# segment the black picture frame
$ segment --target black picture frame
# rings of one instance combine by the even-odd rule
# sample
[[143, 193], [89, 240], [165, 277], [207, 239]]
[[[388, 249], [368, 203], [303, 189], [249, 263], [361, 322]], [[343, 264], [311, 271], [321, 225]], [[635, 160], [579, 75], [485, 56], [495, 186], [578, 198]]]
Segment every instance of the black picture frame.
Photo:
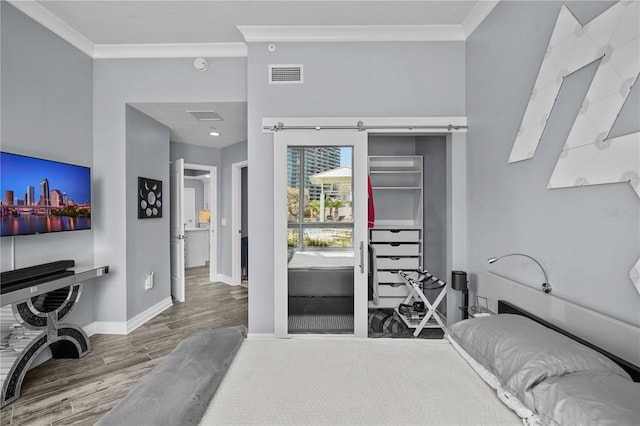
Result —
[[162, 218], [162, 207], [163, 203], [162, 190], [162, 181], [143, 177], [138, 177], [138, 219], [147, 219]]

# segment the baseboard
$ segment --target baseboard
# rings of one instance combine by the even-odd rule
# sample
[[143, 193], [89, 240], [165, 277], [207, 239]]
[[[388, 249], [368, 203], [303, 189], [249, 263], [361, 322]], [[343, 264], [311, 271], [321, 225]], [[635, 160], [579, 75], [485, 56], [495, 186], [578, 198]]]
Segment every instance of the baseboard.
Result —
[[173, 305], [172, 299], [170, 296], [144, 311], [127, 321], [126, 326], [127, 334], [132, 332], [137, 328], [153, 318], [159, 314]]
[[229, 276], [222, 274], [216, 274], [215, 276], [216, 280], [214, 281], [224, 283], [228, 285], [238, 286], [240, 284], [234, 284], [233, 282], [233, 278]]
[[96, 321], [82, 328], [89, 337], [96, 334], [110, 334], [125, 335], [130, 333], [139, 327], [173, 305], [171, 297], [168, 297], [160, 302], [137, 315], [126, 322], [118, 322]]
[[275, 339], [276, 337], [274, 333], [247, 333], [247, 339]]
[[89, 337], [96, 334], [110, 334], [127, 335], [127, 324], [124, 322], [95, 321], [82, 328]]

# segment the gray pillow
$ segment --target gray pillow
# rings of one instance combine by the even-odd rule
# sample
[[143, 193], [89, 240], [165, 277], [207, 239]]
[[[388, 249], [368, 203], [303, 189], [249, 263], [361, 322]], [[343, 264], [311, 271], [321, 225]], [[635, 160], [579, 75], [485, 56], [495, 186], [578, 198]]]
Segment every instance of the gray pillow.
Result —
[[530, 390], [545, 379], [580, 371], [596, 371], [612, 373], [630, 381], [629, 375], [619, 366], [603, 355], [563, 335], [520, 315], [501, 314], [487, 317], [476, 318], [459, 322], [450, 327], [449, 332], [451, 338], [456, 342], [472, 357], [496, 376], [508, 390], [518, 397], [527, 407], [534, 410]]
[[533, 388], [532, 393], [535, 407], [540, 417], [550, 424], [571, 425], [640, 425], [640, 384], [625, 379], [615, 374], [596, 372], [579, 372], [558, 377], [549, 378]]

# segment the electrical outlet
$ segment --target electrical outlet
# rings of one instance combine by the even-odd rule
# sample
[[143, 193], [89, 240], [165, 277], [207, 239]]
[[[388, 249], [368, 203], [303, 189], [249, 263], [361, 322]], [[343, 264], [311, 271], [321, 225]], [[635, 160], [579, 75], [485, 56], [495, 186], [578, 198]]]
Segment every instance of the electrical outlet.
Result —
[[153, 288], [154, 284], [154, 274], [153, 272], [146, 274], [145, 285], [145, 290], [149, 290]]

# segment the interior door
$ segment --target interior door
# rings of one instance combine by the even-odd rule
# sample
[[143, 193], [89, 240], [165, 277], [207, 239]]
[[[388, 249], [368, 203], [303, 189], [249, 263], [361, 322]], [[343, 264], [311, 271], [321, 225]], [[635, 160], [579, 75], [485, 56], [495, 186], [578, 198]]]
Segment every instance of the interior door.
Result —
[[171, 294], [173, 298], [180, 302], [185, 302], [185, 253], [184, 238], [185, 240], [183, 203], [184, 195], [184, 160], [180, 159], [170, 163], [170, 189], [171, 187], [170, 226], [171, 239], [170, 246], [171, 270]]
[[[367, 242], [367, 132], [305, 131], [283, 131], [274, 133], [274, 321], [276, 337], [291, 336], [299, 321], [313, 320], [326, 314], [320, 321], [324, 324], [342, 321], [342, 317], [335, 321], [332, 302], [341, 298], [344, 288], [335, 288], [336, 279], [341, 282], [352, 280], [351, 328], [342, 330], [338, 333], [367, 337], [367, 273], [368, 269]], [[329, 196], [332, 191], [340, 192], [334, 181], [323, 184], [319, 177], [349, 176], [349, 192], [340, 204], [340, 196]], [[349, 152], [351, 171], [344, 170], [341, 157], [338, 163], [326, 159]], [[307, 172], [300, 172], [299, 183], [292, 183], [292, 169], [308, 167]], [[293, 312], [293, 305], [308, 297], [309, 309], [305, 306]], [[332, 236], [342, 232], [352, 237], [341, 237], [343, 242], [334, 244]], [[331, 331], [315, 331], [311, 324], [305, 334], [332, 334]], [[298, 197], [298, 203], [292, 202], [292, 197]], [[319, 259], [328, 263], [315, 264]], [[306, 261], [310, 262], [309, 267], [304, 266]]]
[[183, 217], [186, 230], [187, 229], [192, 229], [197, 227], [195, 204], [195, 188], [183, 188]]

